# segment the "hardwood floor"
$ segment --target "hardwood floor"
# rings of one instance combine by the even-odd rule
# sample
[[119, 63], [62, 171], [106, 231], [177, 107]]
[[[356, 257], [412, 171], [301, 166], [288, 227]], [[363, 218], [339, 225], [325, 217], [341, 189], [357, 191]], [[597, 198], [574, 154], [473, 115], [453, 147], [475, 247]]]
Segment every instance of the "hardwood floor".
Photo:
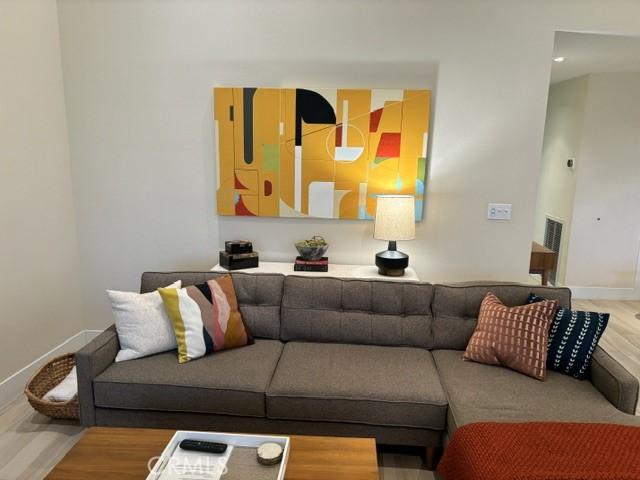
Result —
[[24, 397], [13, 402], [0, 413], [0, 480], [34, 480], [43, 478], [62, 458], [81, 436], [84, 429], [75, 422], [67, 421], [53, 421], [38, 413], [34, 412]]
[[[42, 415], [34, 412], [24, 398], [19, 398], [0, 412], [0, 480], [41, 480], [75, 443], [82, 436], [83, 428], [74, 423], [66, 421], [52, 421]], [[640, 313], [640, 301], [603, 301], [573, 300], [575, 309], [611, 312], [609, 324], [601, 341], [602, 347], [621, 363], [633, 374], [640, 379], [640, 319], [636, 318], [636, 314]], [[393, 449], [382, 446], [377, 453], [381, 480], [433, 480], [433, 473], [426, 470], [419, 451]]]

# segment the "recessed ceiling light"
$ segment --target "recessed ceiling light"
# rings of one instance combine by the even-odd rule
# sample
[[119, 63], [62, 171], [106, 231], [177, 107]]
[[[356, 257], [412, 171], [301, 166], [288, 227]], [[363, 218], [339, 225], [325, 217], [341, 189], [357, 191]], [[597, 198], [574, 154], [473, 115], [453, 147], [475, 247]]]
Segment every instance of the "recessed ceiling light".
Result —
[[559, 63], [564, 62], [566, 58], [563, 56], [558, 56], [553, 59], [555, 63], [556, 62]]

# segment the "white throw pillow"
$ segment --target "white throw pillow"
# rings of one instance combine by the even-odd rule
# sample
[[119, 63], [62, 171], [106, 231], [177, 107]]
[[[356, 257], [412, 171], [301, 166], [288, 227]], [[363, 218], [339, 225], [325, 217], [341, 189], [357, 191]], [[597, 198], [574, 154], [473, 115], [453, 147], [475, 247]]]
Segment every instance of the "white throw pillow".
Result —
[[[116, 357], [115, 361], [117, 362], [139, 358], [175, 349], [178, 348], [173, 327], [164, 307], [162, 299], [157, 290], [144, 294], [107, 290], [107, 294], [110, 301], [121, 348]], [[178, 280], [166, 288], [181, 288], [182, 282]]]

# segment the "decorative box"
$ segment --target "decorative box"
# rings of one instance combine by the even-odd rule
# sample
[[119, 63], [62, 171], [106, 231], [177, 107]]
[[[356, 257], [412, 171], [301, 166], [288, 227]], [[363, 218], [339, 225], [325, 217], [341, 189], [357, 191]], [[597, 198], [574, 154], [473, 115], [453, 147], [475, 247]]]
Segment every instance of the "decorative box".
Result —
[[249, 268], [256, 268], [259, 264], [259, 259], [258, 252], [235, 254], [230, 254], [224, 251], [219, 251], [219, 264], [224, 268], [228, 270], [235, 270]]

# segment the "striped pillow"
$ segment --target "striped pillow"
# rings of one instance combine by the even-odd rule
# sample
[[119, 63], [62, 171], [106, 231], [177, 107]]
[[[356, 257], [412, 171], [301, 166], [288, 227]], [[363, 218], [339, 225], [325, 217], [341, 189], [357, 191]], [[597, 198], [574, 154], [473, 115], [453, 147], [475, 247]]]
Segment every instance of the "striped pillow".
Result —
[[253, 339], [249, 330], [243, 321], [238, 305], [232, 279], [229, 275], [210, 280], [205, 283], [180, 289], [158, 288], [166, 310], [172, 322], [178, 346], [179, 363], [184, 363], [212, 352], [244, 346], [253, 343]]

